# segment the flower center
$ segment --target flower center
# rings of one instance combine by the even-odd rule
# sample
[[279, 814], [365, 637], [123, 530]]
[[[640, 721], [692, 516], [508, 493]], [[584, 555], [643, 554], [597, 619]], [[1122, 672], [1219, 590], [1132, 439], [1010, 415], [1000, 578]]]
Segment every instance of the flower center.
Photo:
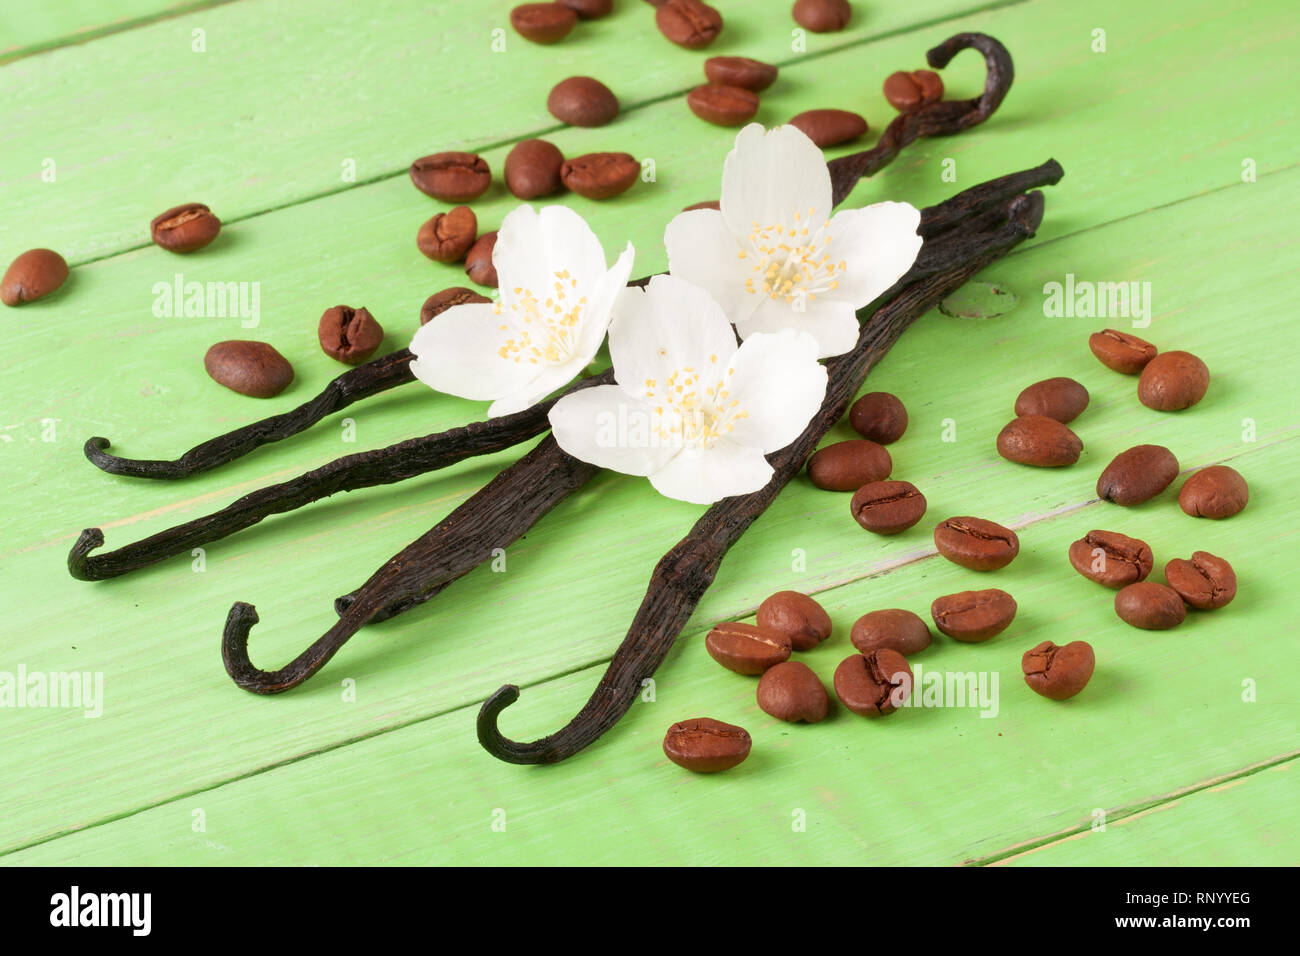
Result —
[[527, 287], [514, 286], [509, 297], [495, 303], [494, 313], [505, 320], [497, 328], [503, 334], [498, 353], [502, 358], [533, 364], [562, 364], [571, 358], [578, 344], [581, 318], [588, 299], [584, 296], [574, 299], [570, 298], [579, 283], [567, 270], [553, 272], [552, 292], [537, 293]]
[[[685, 366], [671, 373], [662, 385], [654, 379], [646, 379], [644, 397], [653, 407], [653, 433], [659, 441], [671, 447], [687, 447], [710, 448], [719, 440], [732, 432], [737, 422], [749, 416], [737, 399], [730, 398], [726, 381], [735, 371], [729, 368], [724, 376], [717, 368], [709, 368], [711, 385], [706, 383], [694, 367]], [[717, 356], [712, 354], [709, 358], [710, 367], [717, 364]]]
[[816, 210], [810, 207], [806, 218], [795, 212], [793, 226], [782, 224], [763, 225], [756, 221], [746, 241], [747, 247], [738, 252], [739, 259], [753, 259], [753, 275], [746, 279], [746, 292], [755, 295], [764, 295], [774, 300], [782, 299], [791, 304], [805, 300], [815, 300], [818, 294], [831, 291], [838, 287], [838, 277], [846, 268], [846, 261], [831, 262], [827, 250], [832, 237], [827, 233], [828, 219], [813, 231], [809, 225]]

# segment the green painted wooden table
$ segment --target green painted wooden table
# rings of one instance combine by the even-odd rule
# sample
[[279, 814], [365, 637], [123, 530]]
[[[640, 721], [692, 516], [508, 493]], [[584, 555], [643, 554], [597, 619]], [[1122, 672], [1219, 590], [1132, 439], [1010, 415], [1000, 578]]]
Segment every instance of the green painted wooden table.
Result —
[[[76, 3], [11, 0], [0, 13], [0, 259], [37, 245], [61, 249], [75, 268], [66, 289], [47, 301], [1, 312], [2, 673], [79, 671], [103, 674], [102, 716], [67, 708], [0, 708], [0, 857], [6, 864], [647, 863], [1053, 864], [1297, 862], [1300, 678], [1290, 604], [1297, 565], [1296, 412], [1297, 106], [1286, 90], [1299, 23], [1292, 3], [1143, 5], [1129, 2], [857, 2], [850, 29], [793, 44], [786, 0], [718, 0], [728, 27], [706, 55], [673, 48], [654, 31], [649, 6], [626, 0], [555, 47], [533, 47], [505, 29], [508, 3], [314, 0]], [[858, 109], [878, 132], [891, 117], [879, 84], [949, 34], [974, 28], [998, 36], [1015, 55], [1017, 82], [994, 120], [955, 139], [922, 141], [848, 200], [933, 202], [978, 181], [1056, 157], [1066, 168], [1038, 237], [981, 276], [1014, 292], [1016, 307], [995, 319], [926, 314], [867, 381], [905, 398], [913, 424], [893, 450], [896, 471], [926, 491], [928, 520], [892, 540], [860, 532], [840, 496], [796, 480], [735, 548], [658, 676], [654, 694], [590, 749], [558, 767], [515, 767], [488, 758], [473, 736], [478, 703], [505, 681], [525, 688], [502, 728], [517, 739], [552, 731], [586, 699], [640, 599], [654, 563], [701, 511], [657, 496], [645, 481], [603, 473], [508, 550], [504, 573], [480, 567], [427, 606], [366, 630], [308, 685], [275, 699], [243, 694], [224, 675], [217, 647], [232, 601], [258, 605], [253, 660], [276, 667], [333, 622], [332, 601], [471, 494], [520, 452], [494, 455], [394, 486], [339, 496], [126, 578], [89, 585], [67, 576], [64, 556], [81, 528], [99, 524], [115, 547], [339, 456], [482, 417], [485, 407], [407, 385], [230, 466], [174, 485], [108, 477], [82, 459], [84, 438], [107, 434], [120, 454], [166, 458], [211, 435], [305, 400], [340, 371], [314, 340], [319, 312], [339, 302], [368, 306], [387, 329], [386, 349], [407, 345], [425, 296], [464, 277], [421, 258], [412, 239], [437, 204], [413, 190], [404, 171], [413, 157], [444, 149], [476, 149], [498, 170], [512, 142], [544, 133], [569, 154], [613, 148], [655, 160], [656, 177], [611, 202], [564, 199], [588, 218], [608, 249], [634, 241], [639, 275], [663, 269], [662, 227], [682, 205], [714, 197], [732, 132], [702, 124], [683, 105], [707, 54], [747, 54], [783, 67], [757, 118], [770, 125], [816, 105]], [[983, 646], [940, 642], [915, 659], [928, 671], [998, 675], [997, 708], [915, 708], [873, 723], [839, 711], [818, 727], [781, 725], [756, 709], [752, 683], [708, 659], [702, 637], [713, 622], [747, 618], [766, 594], [789, 587], [818, 595], [837, 635], [804, 658], [828, 681], [858, 614], [891, 605], [923, 612], [938, 594], [994, 584], [1014, 593], [1022, 610], [1011, 629]], [[1204, 548], [1231, 559], [1242, 583], [1235, 603], [1164, 633], [1135, 631], [1114, 617], [1110, 594], [1069, 570], [1067, 543], [1098, 526], [1149, 540], [1160, 562]], [[1150, 283], [1150, 340], [1202, 355], [1215, 376], [1206, 400], [1182, 414], [1157, 414], [1136, 402], [1134, 380], [1104, 370], [1085, 347], [1088, 333], [1126, 320], [1047, 314], [1044, 285], [1076, 281]], [[1143, 441], [1172, 447], [1185, 470], [1228, 461], [1251, 481], [1251, 507], [1219, 523], [1184, 516], [1173, 492], [1129, 511], [1095, 499], [1095, 476], [1114, 453]], [[1077, 377], [1092, 393], [1077, 467], [1038, 472], [998, 459], [992, 442], [1021, 386], [1053, 374]], [[666, 762], [659, 745], [669, 723], [701, 712], [747, 726], [756, 741], [751, 759], [725, 776], [693, 776]], [[220, 389], [201, 370], [210, 342], [253, 335], [275, 343], [299, 374], [283, 397], [261, 403]], [[928, 528], [943, 516], [975, 512], [1018, 528], [1023, 554], [991, 579], [937, 558]], [[1019, 679], [1020, 653], [1043, 640], [1090, 640], [1099, 659], [1092, 685], [1064, 705], [1033, 696]], [[258, 283], [261, 321], [252, 333], [235, 316], [156, 316], [154, 284], [184, 281]], [[603, 130], [557, 129], [542, 105], [551, 83], [574, 72], [602, 76], [623, 100], [623, 115]], [[206, 201], [227, 223], [219, 241], [196, 256], [173, 257], [148, 243], [147, 221], [169, 205]], [[983, 79], [979, 56], [965, 53], [944, 72], [951, 96], [972, 96]], [[500, 184], [474, 205], [489, 229], [513, 206]]]

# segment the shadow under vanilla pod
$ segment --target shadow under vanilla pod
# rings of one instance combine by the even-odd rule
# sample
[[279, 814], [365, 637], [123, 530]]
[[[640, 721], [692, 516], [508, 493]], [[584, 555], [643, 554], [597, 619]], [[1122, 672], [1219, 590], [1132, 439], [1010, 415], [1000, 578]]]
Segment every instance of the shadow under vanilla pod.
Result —
[[[867, 374], [909, 324], [987, 264], [1033, 234], [1043, 216], [1042, 194], [1028, 191], [1058, 182], [1064, 172], [1054, 160], [1037, 167], [980, 184], [922, 212], [919, 233], [925, 241], [911, 270], [892, 289], [857, 314], [863, 324], [854, 350], [829, 361], [826, 399], [804, 432], [789, 446], [767, 457], [775, 475], [762, 490], [714, 503], [656, 567], [641, 607], [590, 700], [568, 725], [531, 744], [508, 740], [497, 729], [498, 714], [518, 697], [518, 687], [505, 685], [484, 703], [478, 722], [479, 741], [493, 755], [513, 763], [551, 763], [576, 753], [609, 729], [633, 703], [643, 680], [655, 672], [714, 577], [724, 555], [801, 467], [820, 439], [842, 415]], [[309, 679], [365, 624], [386, 619], [424, 602], [526, 532], [543, 515], [592, 477], [599, 469], [565, 454], [551, 435], [375, 572], [362, 587], [334, 602], [341, 619], [290, 663], [272, 672], [252, 665], [246, 641], [259, 616], [251, 605], [239, 601], [230, 609], [221, 648], [226, 669], [238, 686], [258, 694], [280, 693]], [[98, 527], [84, 531], [67, 557], [70, 574], [85, 581], [114, 577], [248, 527], [266, 517], [341, 491], [392, 483], [474, 456], [509, 447], [547, 430], [547, 412], [558, 397], [517, 413], [345, 457], [290, 481], [251, 493], [224, 509], [102, 555], [89, 554], [105, 540]], [[239, 457], [266, 443], [290, 437], [347, 405], [412, 380], [409, 350], [399, 351], [344, 374], [312, 402], [199, 445], [175, 461], [141, 462], [105, 454], [106, 439], [87, 441], [86, 456], [106, 471], [138, 477], [183, 477]], [[999, 42], [984, 34], [963, 33], [927, 52], [930, 66], [942, 69], [961, 49], [974, 48], [984, 55], [987, 72], [984, 92], [976, 99], [937, 103], [897, 116], [872, 149], [830, 161], [833, 203], [838, 206], [862, 177], [874, 174], [917, 138], [954, 134], [984, 121], [998, 108], [1014, 77], [1010, 56]], [[571, 384], [565, 393], [613, 381], [612, 371]]]

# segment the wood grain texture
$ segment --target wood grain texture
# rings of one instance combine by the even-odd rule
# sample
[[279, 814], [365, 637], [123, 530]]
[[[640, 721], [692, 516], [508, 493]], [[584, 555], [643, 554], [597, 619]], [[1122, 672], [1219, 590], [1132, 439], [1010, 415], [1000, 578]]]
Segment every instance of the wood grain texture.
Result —
[[[456, 145], [429, 135], [442, 124], [469, 143], [504, 142], [537, 130], [535, 110], [492, 103], [492, 129], [465, 124], [461, 103], [415, 98], [399, 68], [372, 66], [365, 52], [423, 49], [406, 4], [367, 5], [376, 22], [353, 57], [355, 86], [330, 78], [330, 107], [292, 113], [275, 83], [341, 62], [353, 35], [312, 32], [309, 5], [244, 0], [216, 10], [248, 68], [168, 88], [126, 68], [171, 28], [161, 23], [0, 67], [0, 87], [61, 74], [26, 98], [7, 96], [0, 167], [0, 250], [50, 243], [91, 262], [53, 299], [4, 314], [0, 578], [8, 614], [0, 669], [103, 671], [106, 714], [0, 708], [6, 801], [0, 834], [4, 862], [756, 862], [960, 863], [1089, 823], [1092, 808], [1133, 806], [1295, 749], [1295, 661], [1282, 603], [1295, 567], [1295, 345], [1288, 305], [1295, 287], [1293, 108], [1267, 80], [1288, 64], [1288, 33], [1200, 0], [1170, 17], [1117, 2], [1089, 10], [1037, 1], [888, 37], [787, 65], [759, 115], [769, 123], [812, 106], [861, 104], [877, 128], [886, 115], [878, 81], [956, 29], [987, 30], [1016, 55], [1017, 85], [994, 121], [955, 140], [920, 142], [848, 204], [901, 197], [922, 205], [982, 179], [1055, 156], [1067, 167], [1037, 242], [985, 274], [1016, 292], [1018, 308], [995, 320], [925, 316], [867, 382], [905, 398], [913, 425], [893, 450], [897, 472], [926, 491], [932, 511], [912, 532], [886, 542], [863, 533], [847, 515], [847, 498], [795, 482], [734, 550], [660, 675], [656, 696], [583, 756], [555, 768], [507, 768], [480, 752], [472, 734], [476, 704], [505, 680], [527, 688], [502, 729], [520, 738], [553, 730], [586, 696], [629, 620], [654, 563], [700, 512], [657, 497], [645, 482], [603, 474], [509, 550], [504, 574], [481, 567], [426, 607], [365, 631], [310, 685], [271, 701], [238, 692], [220, 669], [219, 628], [233, 600], [256, 602], [263, 619], [251, 645], [255, 663], [276, 667], [335, 620], [330, 604], [518, 455], [499, 454], [394, 487], [350, 494], [268, 521], [209, 550], [202, 574], [182, 557], [118, 581], [90, 585], [67, 578], [62, 559], [81, 527], [101, 523], [112, 547], [344, 454], [482, 417], [483, 407], [408, 386], [237, 464], [171, 487], [105, 476], [80, 458], [85, 436], [107, 434], [119, 453], [158, 457], [310, 395], [342, 368], [318, 352], [314, 322], [330, 304], [367, 305], [388, 330], [387, 349], [406, 345], [427, 294], [464, 278], [417, 255], [414, 231], [437, 208], [400, 173], [415, 154]], [[924, 608], [941, 592], [996, 584], [1015, 593], [1023, 609], [1014, 629], [983, 648], [944, 643], [927, 652], [935, 667], [1000, 671], [1002, 715], [916, 709], [872, 725], [842, 713], [818, 728], [778, 726], [755, 709], [751, 683], [719, 669], [702, 651], [709, 624], [748, 615], [769, 592], [788, 587], [822, 593], [839, 635], [807, 660], [828, 680], [856, 615], [877, 606]], [[563, 130], [553, 138], [568, 153], [615, 146], [656, 160], [657, 178], [604, 205], [571, 198], [610, 250], [632, 239], [639, 273], [663, 269], [662, 226], [681, 205], [712, 197], [732, 133], [704, 126], [671, 97], [630, 111], [607, 130]], [[1068, 570], [1064, 546], [1094, 526], [1145, 536], [1162, 561], [1202, 547], [1230, 558], [1243, 582], [1235, 604], [1161, 636], [1133, 631], [1115, 619], [1106, 593]], [[1104, 370], [1086, 350], [1087, 334], [1113, 321], [1043, 316], [1042, 285], [1070, 273], [1082, 281], [1151, 281], [1155, 316], [1144, 338], [1202, 355], [1216, 377], [1205, 402], [1182, 415], [1158, 415], [1135, 402], [1135, 381]], [[1231, 459], [1253, 484], [1251, 509], [1226, 523], [1195, 521], [1177, 510], [1172, 491], [1131, 512], [1092, 500], [1097, 472], [1118, 450], [1148, 440], [1170, 445], [1185, 468]], [[997, 459], [991, 444], [1021, 386], [1050, 375], [1073, 375], [1090, 388], [1093, 404], [1076, 423], [1086, 451], [1075, 469], [1036, 473]], [[236, 220], [209, 250], [184, 260], [138, 244], [149, 215], [206, 187], [201, 156], [157, 130], [186, 117], [178, 96], [216, 111], [197, 134], [230, 145], [213, 169]], [[746, 724], [759, 743], [739, 771], [711, 781], [679, 773], [657, 750], [667, 724], [701, 712]], [[281, 399], [263, 404], [221, 391], [201, 373], [202, 350], [226, 337], [266, 337], [294, 361], [299, 379]], [[933, 558], [929, 520], [973, 511], [1022, 529], [1023, 556], [992, 579]], [[1095, 642], [1100, 672], [1083, 697], [1063, 706], [1036, 698], [1017, 682], [1020, 651], [1047, 638]], [[185, 279], [261, 283], [261, 326], [249, 331], [227, 316], [154, 317], [154, 283]], [[641, 4], [622, 3], [599, 55], [644, 57], [648, 89], [671, 90], [701, 59], [624, 28]], [[754, 18], [727, 51], [759, 56], [788, 38], [788, 20]], [[31, 160], [75, 141], [84, 173], [41, 184]], [[361, 186], [337, 182], [342, 143], [358, 144], [377, 179]], [[1266, 793], [1255, 811], [1295, 845], [1294, 806]], [[552, 68], [530, 50], [510, 83], [548, 87]], [[950, 66], [952, 96], [976, 92], [979, 58]], [[1250, 861], [1208, 838], [1190, 843], [1193, 861]], [[475, 209], [489, 228], [513, 205], [499, 185]], [[1106, 25], [1110, 52], [1091, 54], [1089, 30]], [[1241, 183], [1241, 159], [1256, 159], [1260, 181]], [[65, 115], [95, 106], [75, 138]], [[1258, 703], [1240, 702], [1245, 677], [1260, 682]], [[880, 10], [899, 30], [921, 16]], [[466, 69], [494, 90], [481, 56]], [[807, 832], [791, 831], [794, 808], [808, 811]], [[946, 158], [956, 159], [957, 183], [940, 181]], [[507, 831], [491, 831], [493, 809], [506, 809]], [[207, 833], [192, 830], [193, 809], [206, 810]], [[343, 680], [356, 681], [356, 703], [342, 701]], [[484, 153], [499, 170], [506, 144]]]

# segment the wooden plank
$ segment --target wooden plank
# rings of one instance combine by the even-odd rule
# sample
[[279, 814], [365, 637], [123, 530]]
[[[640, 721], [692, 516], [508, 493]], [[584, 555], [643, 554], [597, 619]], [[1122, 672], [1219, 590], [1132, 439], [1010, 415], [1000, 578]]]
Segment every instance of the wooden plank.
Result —
[[25, 56], [135, 28], [181, 13], [204, 9], [229, 0], [114, 0], [110, 4], [100, 0], [8, 0], [0, 12], [0, 64]]
[[[175, 562], [127, 580], [92, 587], [57, 576], [67, 534], [2, 560], [14, 593], [41, 593], [48, 602], [11, 641], [10, 660], [48, 669], [102, 669], [111, 683], [105, 717], [11, 710], [1, 771], [11, 783], [2, 839], [11, 848], [159, 803], [158, 809], [11, 857], [14, 863], [102, 853], [125, 860], [210, 858], [208, 840], [241, 850], [229, 859], [321, 860], [281, 822], [310, 801], [334, 861], [473, 860], [486, 851], [472, 836], [494, 806], [517, 808], [541, 827], [504, 854], [519, 861], [576, 859], [590, 850], [569, 828], [606, 825], [628, 837], [596, 850], [602, 859], [737, 861], [753, 853], [732, 810], [718, 810], [721, 782], [690, 779], [659, 763], [657, 739], [668, 722], [701, 711], [739, 720], [771, 746], [746, 765], [747, 799], [772, 827], [788, 827], [792, 806], [821, 810], [820, 838], [789, 844], [790, 860], [962, 861], [1062, 827], [1095, 806], [1123, 805], [1285, 750], [1295, 726], [1275, 690], [1249, 709], [1235, 700], [1241, 677], [1290, 682], [1294, 662], [1270, 583], [1293, 562], [1294, 531], [1274, 519], [1287, 508], [1295, 422], [1271, 395], [1295, 359], [1218, 333], [1222, 323], [1249, 315], [1263, 338], [1289, 320], [1276, 302], [1296, 238], [1281, 218], [1262, 215], [1294, 196], [1295, 172], [1018, 253], [987, 273], [1023, 296], [1017, 311], [983, 322], [930, 315], [908, 334], [870, 381], [909, 400], [914, 424], [895, 450], [896, 469], [928, 492], [933, 517], [973, 510], [1016, 525], [1033, 524], [1015, 569], [989, 579], [931, 558], [925, 526], [885, 543], [866, 536], [845, 515], [845, 499], [796, 483], [757, 524], [728, 560], [659, 679], [659, 706], [638, 707], [607, 741], [560, 769], [533, 771], [499, 765], [479, 752], [471, 730], [476, 702], [507, 679], [531, 687], [503, 724], [512, 735], [544, 733], [577, 709], [599, 670], [570, 671], [605, 658], [618, 641], [653, 563], [699, 510], [657, 498], [644, 483], [607, 474], [559, 509], [510, 553], [507, 573], [476, 570], [437, 603], [366, 632], [310, 685], [275, 700], [238, 694], [218, 671], [219, 622], [235, 597], [260, 602], [265, 622], [253, 637], [255, 661], [279, 662], [330, 621], [329, 601], [483, 478], [475, 468], [308, 510], [213, 549], [203, 575]], [[1024, 608], [1015, 632], [984, 647], [938, 646], [934, 666], [1005, 672], [1006, 720], [983, 720], [973, 712], [911, 712], [888, 724], [861, 724], [843, 715], [817, 729], [774, 727], [754, 712], [751, 683], [721, 671], [703, 655], [699, 635], [713, 621], [735, 617], [783, 586], [823, 592], [841, 638], [807, 658], [825, 676], [846, 650], [842, 634], [857, 614], [877, 605], [923, 608], [939, 593], [997, 583], [1014, 591]], [[1157, 415], [1134, 402], [1133, 381], [1098, 367], [1083, 343], [1095, 320], [1044, 320], [1037, 290], [1070, 263], [1087, 262], [1093, 275], [1125, 279], [1142, 256], [1141, 276], [1166, 292], [1149, 336], [1202, 353], [1219, 377], [1207, 400], [1186, 415]], [[1232, 559], [1244, 583], [1236, 605], [1162, 636], [1135, 632], [1114, 619], [1109, 596], [1064, 566], [1066, 544], [1099, 524], [1143, 535], [1162, 559], [1203, 547]], [[1187, 468], [1236, 457], [1257, 492], [1251, 508], [1228, 523], [1190, 520], [1166, 496], [1131, 513], [1089, 501], [1096, 472], [1117, 450], [1144, 439], [1169, 443]], [[1088, 447], [1078, 468], [1032, 473], [994, 457], [991, 439], [1010, 412], [1018, 370], [1080, 377], [1095, 396], [1078, 428]], [[1040, 640], [1085, 637], [1097, 643], [1103, 665], [1091, 693], [1063, 709], [1031, 696], [1013, 680], [1021, 650]], [[179, 796], [210, 787], [201, 806], [218, 799], [244, 830], [192, 842], [188, 831], [148, 849], [139, 833], [190, 812]], [[64, 497], [121, 497], [122, 513], [141, 500], [138, 485], [88, 474], [69, 469]], [[55, 489], [24, 482], [6, 457], [3, 483], [40, 497], [41, 526], [57, 527]], [[1207, 274], [1196, 255], [1212, 232], [1220, 248], [1217, 271]], [[49, 475], [76, 450], [37, 446]], [[62, 760], [53, 767], [23, 757], [57, 743]], [[956, 374], [935, 355], [985, 356]], [[1241, 442], [1242, 418], [1256, 418], [1257, 442]], [[192, 506], [131, 528], [141, 532], [186, 514]], [[943, 418], [956, 418], [958, 442], [942, 442]], [[75, 622], [86, 622], [87, 638], [61, 641]], [[342, 701], [343, 679], [357, 681], [357, 702]], [[805, 553], [806, 572], [791, 571], [793, 548]], [[36, 519], [15, 518], [30, 541]], [[86, 365], [96, 346], [77, 344]], [[582, 797], [599, 790], [601, 810]], [[664, 786], [682, 798], [665, 806]]]
[[[441, 3], [436, 14], [424, 0], [382, 0], [361, 5], [342, 0], [249, 0], [188, 13], [97, 41], [8, 64], [0, 73], [0, 101], [8, 104], [0, 139], [0, 250], [57, 247], [72, 263], [91, 260], [147, 244], [149, 219], [179, 202], [206, 201], [227, 223], [387, 177], [404, 178], [412, 159], [441, 150], [482, 148], [555, 130], [557, 123], [545, 110], [545, 95], [556, 81], [576, 73], [604, 78], [624, 103], [624, 120], [570, 139], [578, 153], [613, 147], [651, 155], [650, 141], [628, 129], [635, 108], [701, 84], [703, 54], [671, 46], [653, 27], [653, 11], [643, 3], [623, 0], [609, 17], [583, 24], [560, 45], [543, 47], [523, 41], [508, 27], [509, 4]], [[710, 47], [709, 54], [742, 53], [779, 64], [807, 56], [793, 51], [788, 0], [746, 0], [745, 14]], [[918, 0], [903, 7], [882, 7], [841, 33], [807, 37], [807, 54], [824, 52], [992, 5], [968, 0]], [[874, 63], [865, 94], [860, 72], [844, 105], [868, 104], [875, 124], [888, 119]], [[714, 128], [710, 137], [688, 113], [695, 144], [729, 142], [730, 132]], [[908, 42], [908, 60], [920, 63], [930, 38]], [[193, 52], [195, 30], [203, 31], [204, 52]], [[775, 123], [793, 114], [764, 112], [763, 119]], [[54, 182], [41, 178], [53, 162]]]
[[1188, 866], [1296, 866], [1298, 861], [1293, 820], [1298, 790], [1297, 763], [1294, 757], [1241, 776], [1214, 782], [1190, 794], [1172, 799], [1105, 823], [1002, 859], [994, 865], [1019, 866]]

